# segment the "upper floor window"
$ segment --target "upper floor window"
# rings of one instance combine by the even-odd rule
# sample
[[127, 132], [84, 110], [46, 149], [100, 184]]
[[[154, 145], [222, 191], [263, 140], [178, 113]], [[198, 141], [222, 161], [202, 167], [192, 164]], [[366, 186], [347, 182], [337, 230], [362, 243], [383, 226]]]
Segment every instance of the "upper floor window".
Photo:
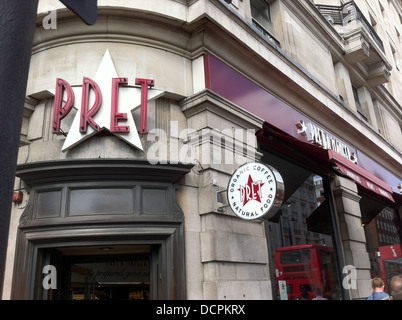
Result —
[[271, 40], [279, 44], [279, 42], [276, 38], [272, 21], [271, 16], [271, 9], [270, 5], [267, 1], [263, 0], [250, 0], [251, 12], [253, 25], [262, 33]]

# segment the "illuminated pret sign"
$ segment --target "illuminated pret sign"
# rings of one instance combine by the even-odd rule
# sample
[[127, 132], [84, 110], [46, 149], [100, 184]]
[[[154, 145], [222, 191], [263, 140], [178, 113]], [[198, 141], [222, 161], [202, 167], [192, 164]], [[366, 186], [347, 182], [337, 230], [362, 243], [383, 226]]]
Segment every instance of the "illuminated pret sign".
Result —
[[349, 146], [348, 146], [342, 141], [316, 125], [310, 122], [307, 125], [302, 119], [296, 126], [298, 130], [298, 134], [300, 134], [307, 137], [308, 141], [318, 145], [322, 148], [328, 150], [332, 150], [336, 152], [357, 165], [357, 157], [355, 153], [351, 151]]
[[52, 125], [52, 133], [62, 135], [61, 122], [73, 109], [77, 104], [81, 107], [76, 113], [63, 146], [62, 150], [65, 151], [104, 129], [109, 131], [133, 146], [141, 150], [143, 149], [131, 111], [141, 106], [140, 133], [147, 133], [147, 101], [161, 95], [162, 91], [151, 89], [154, 85], [154, 79], [135, 78], [135, 86], [130, 86], [127, 77], [118, 77], [109, 52], [107, 50], [94, 78], [83, 77], [82, 86], [71, 86], [66, 80], [59, 78], [56, 81], [55, 100]]
[[261, 163], [254, 162], [248, 163], [238, 168], [233, 174], [229, 182], [227, 191], [228, 201], [231, 208], [236, 215], [243, 219], [250, 220], [256, 219], [265, 216], [268, 212], [274, 208], [279, 208], [282, 202], [284, 192], [283, 181], [281, 176], [276, 170]]

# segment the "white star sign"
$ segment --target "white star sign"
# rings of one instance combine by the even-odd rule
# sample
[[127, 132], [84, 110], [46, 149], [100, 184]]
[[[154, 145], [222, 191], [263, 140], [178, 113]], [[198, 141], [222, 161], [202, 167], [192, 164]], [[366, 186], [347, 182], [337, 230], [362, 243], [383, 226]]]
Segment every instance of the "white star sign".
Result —
[[[128, 85], [128, 78], [119, 78], [116, 70], [108, 50], [107, 50], [103, 58], [93, 79], [84, 77], [82, 86], [71, 87], [67, 82], [62, 79], [58, 79], [57, 83], [53, 121], [53, 133], [60, 134], [60, 122], [71, 110], [75, 103], [81, 105], [81, 110], [78, 109], [62, 148], [62, 151], [66, 151], [98, 133], [103, 130], [107, 130], [134, 147], [143, 150], [142, 144], [131, 112], [141, 106], [141, 133], [146, 133], [146, 111], [147, 101], [155, 99], [161, 96], [165, 92], [158, 90], [147, 88], [153, 86], [153, 80], [145, 79], [136, 79], [136, 84], [140, 84], [140, 87]], [[64, 106], [62, 108], [62, 103], [64, 91], [68, 92]]]

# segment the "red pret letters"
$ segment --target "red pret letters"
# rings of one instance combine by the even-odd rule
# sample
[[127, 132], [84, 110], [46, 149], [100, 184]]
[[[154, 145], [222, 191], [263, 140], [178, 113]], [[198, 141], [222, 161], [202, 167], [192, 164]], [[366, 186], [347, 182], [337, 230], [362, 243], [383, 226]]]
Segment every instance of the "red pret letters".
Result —
[[113, 78], [112, 83], [112, 103], [110, 131], [112, 132], [116, 132], [127, 133], [131, 130], [129, 126], [120, 126], [118, 125], [118, 121], [127, 121], [127, 114], [125, 113], [118, 113], [117, 108], [118, 110], [118, 90], [120, 85], [123, 84], [128, 84], [128, 78]]
[[147, 133], [147, 104], [148, 86], [153, 88], [154, 84], [154, 80], [136, 78], [135, 84], [137, 85], [141, 85], [141, 116], [140, 133], [144, 133], [143, 134]]
[[[53, 118], [52, 133], [60, 134], [60, 128], [61, 120], [66, 117], [71, 110], [74, 104], [75, 99], [73, 90], [69, 84], [65, 80], [58, 78], [56, 82], [55, 105], [54, 109]], [[62, 108], [63, 92], [67, 90], [67, 98], [66, 103]]]
[[[101, 106], [102, 102], [102, 95], [99, 86], [92, 80], [88, 78], [84, 77], [83, 81], [82, 96], [81, 112], [80, 123], [80, 133], [86, 133], [88, 123], [95, 131], [100, 131], [100, 127], [93, 119], [93, 118], [99, 110]], [[90, 89], [94, 90], [96, 98], [93, 106], [88, 110], [89, 98], [89, 93]]]
[[[94, 119], [94, 117], [102, 106], [102, 94], [100, 89], [96, 82], [84, 76], [83, 80], [81, 106], [80, 123], [79, 131], [82, 133], [87, 133], [88, 123], [94, 130], [99, 131], [101, 129]], [[56, 88], [54, 109], [53, 116], [52, 133], [57, 134], [61, 134], [60, 130], [61, 120], [65, 118], [69, 113], [74, 105], [75, 101], [74, 91], [68, 82], [62, 79], [58, 78], [56, 82]], [[110, 126], [110, 131], [116, 133], [126, 133], [130, 132], [130, 126], [122, 126], [118, 124], [121, 121], [127, 121], [127, 114], [118, 112], [118, 95], [120, 85], [128, 85], [128, 78], [112, 78], [112, 85], [111, 113]], [[154, 80], [148, 79], [142, 79], [136, 78], [135, 84], [141, 86], [141, 124], [140, 133], [147, 134], [147, 105], [148, 87], [154, 87]], [[89, 98], [91, 89], [95, 94], [95, 101], [93, 105], [89, 107]], [[63, 96], [65, 92], [67, 95], [66, 102], [63, 107]]]

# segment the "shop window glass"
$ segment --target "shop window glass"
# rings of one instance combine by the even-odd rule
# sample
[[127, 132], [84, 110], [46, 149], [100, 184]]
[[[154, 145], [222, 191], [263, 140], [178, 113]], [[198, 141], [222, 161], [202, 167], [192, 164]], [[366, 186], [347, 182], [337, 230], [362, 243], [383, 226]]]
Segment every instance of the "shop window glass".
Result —
[[125, 189], [121, 188], [99, 188], [95, 189], [70, 189], [70, 197], [69, 216], [73, 216], [103, 214], [129, 214], [134, 212], [134, 197], [132, 188]]
[[276, 298], [281, 300], [342, 299], [342, 291], [338, 265], [332, 231], [330, 211], [322, 181], [322, 177], [311, 173], [304, 178], [300, 179], [300, 172], [292, 174], [290, 166], [288, 172], [284, 173], [285, 189], [288, 187], [286, 198], [276, 220], [269, 222], [270, 239], [272, 259], [275, 270], [275, 286], [274, 290]]
[[70, 266], [70, 275], [69, 298], [72, 300], [145, 300], [149, 299], [150, 275], [150, 266], [148, 257], [135, 257], [130, 259], [111, 260], [103, 259], [103, 261], [95, 262], [72, 263]]
[[40, 219], [41, 218], [54, 218], [59, 216], [60, 214], [61, 203], [62, 199], [60, 190], [52, 190], [48, 191], [42, 191], [38, 192], [37, 197], [37, 201], [36, 218]]
[[367, 250], [370, 258], [371, 278], [380, 277], [388, 284], [393, 275], [402, 274], [402, 261], [401, 238], [401, 223], [399, 217], [393, 208], [383, 206], [385, 208], [365, 226], [365, 233], [367, 241]]

